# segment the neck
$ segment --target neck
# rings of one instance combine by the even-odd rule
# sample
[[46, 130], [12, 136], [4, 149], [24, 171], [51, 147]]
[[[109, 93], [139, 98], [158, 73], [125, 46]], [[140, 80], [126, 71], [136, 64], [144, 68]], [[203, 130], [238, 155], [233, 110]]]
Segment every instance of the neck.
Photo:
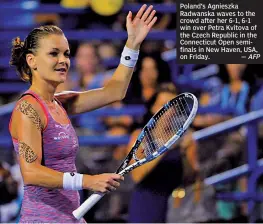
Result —
[[231, 90], [234, 92], [239, 92], [241, 88], [242, 84], [242, 80], [234, 80], [236, 81], [232, 81], [230, 84]]
[[230, 84], [233, 85], [238, 85], [242, 83], [242, 80], [236, 79], [235, 80], [231, 80]]
[[150, 87], [144, 87], [142, 91], [143, 97], [145, 100], [149, 100], [154, 94], [155, 93], [155, 89], [154, 88], [149, 86]]
[[54, 95], [56, 91], [56, 87], [57, 85], [49, 83], [46, 82], [42, 80], [38, 80], [38, 81], [32, 83], [31, 87], [29, 88], [34, 92], [35, 92], [39, 95], [45, 100], [49, 102], [52, 102], [54, 98]]
[[157, 85], [157, 83], [155, 82], [148, 82], [146, 83], [142, 83], [142, 87], [146, 89], [146, 88], [149, 89], [147, 88], [151, 89], [151, 88], [155, 89]]

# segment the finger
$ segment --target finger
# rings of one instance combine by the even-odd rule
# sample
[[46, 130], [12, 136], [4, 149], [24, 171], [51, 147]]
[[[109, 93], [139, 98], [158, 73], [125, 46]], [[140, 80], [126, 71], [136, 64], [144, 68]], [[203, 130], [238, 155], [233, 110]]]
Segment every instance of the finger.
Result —
[[124, 177], [121, 175], [120, 175], [118, 180], [124, 181]]
[[132, 20], [132, 12], [130, 10], [126, 18], [127, 20], [127, 22], [131, 22]]
[[116, 188], [120, 186], [120, 183], [116, 181], [115, 182], [114, 180], [109, 183], [114, 187], [116, 187]]
[[111, 186], [110, 190], [112, 191], [116, 191], [118, 189], [116, 188]]
[[155, 16], [152, 21], [148, 24], [148, 27], [151, 28], [155, 23], [157, 21], [157, 17]]
[[111, 192], [111, 191], [107, 189], [106, 189], [101, 193], [108, 194]]
[[[98, 193], [103, 193], [103, 194], [106, 194], [110, 192], [107, 188], [101, 188], [99, 191], [97, 191]], [[95, 193], [96, 193], [96, 192]]]
[[109, 191], [115, 191], [117, 189], [113, 186], [108, 186], [105, 188]]
[[145, 22], [147, 25], [151, 22], [156, 12], [156, 10], [153, 10], [150, 15]]
[[113, 174], [112, 178], [116, 180], [124, 180], [124, 177], [118, 174]]
[[136, 15], [137, 16], [135, 17], [140, 19], [143, 14], [143, 13], [147, 6], [145, 3], [140, 9]]
[[148, 7], [148, 8], [143, 15], [141, 19], [143, 20], [141, 21], [145, 21], [149, 15], [152, 10], [153, 6], [152, 5]]

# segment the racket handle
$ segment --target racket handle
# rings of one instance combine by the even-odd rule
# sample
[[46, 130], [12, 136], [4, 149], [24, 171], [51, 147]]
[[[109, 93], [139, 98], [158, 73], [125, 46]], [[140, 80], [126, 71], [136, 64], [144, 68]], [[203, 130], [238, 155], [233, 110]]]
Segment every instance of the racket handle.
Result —
[[79, 220], [96, 204], [105, 194], [99, 193], [95, 193], [93, 194], [75, 210], [72, 212], [74, 213], [72, 213], [75, 218]]

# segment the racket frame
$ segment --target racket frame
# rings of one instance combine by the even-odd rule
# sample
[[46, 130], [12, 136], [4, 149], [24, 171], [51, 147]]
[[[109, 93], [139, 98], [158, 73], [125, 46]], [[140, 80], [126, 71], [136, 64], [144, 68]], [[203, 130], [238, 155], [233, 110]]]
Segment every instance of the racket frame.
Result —
[[[190, 125], [196, 115], [198, 107], [198, 102], [196, 98], [193, 94], [189, 93], [180, 94], [172, 100], [165, 104], [147, 123], [142, 130], [138, 137], [129, 153], [124, 160], [117, 170], [116, 173], [123, 176], [138, 167], [146, 163], [151, 161], [167, 151], [179, 138], [183, 136], [183, 135]], [[152, 154], [140, 160], [136, 159], [134, 155], [135, 151], [137, 150], [141, 143], [145, 135], [145, 133], [151, 126], [155, 121], [154, 117], [155, 119], [159, 115], [165, 110], [169, 108], [172, 103], [181, 97], [190, 97], [193, 101], [193, 106], [189, 116], [182, 127], [178, 130], [176, 134], [171, 138], [159, 149]], [[103, 193], [94, 193], [78, 208], [75, 210], [73, 212], [74, 217], [79, 220], [84, 216], [86, 212], [90, 210], [104, 195]], [[132, 158], [134, 158], [136, 162], [130, 165], [128, 165]]]

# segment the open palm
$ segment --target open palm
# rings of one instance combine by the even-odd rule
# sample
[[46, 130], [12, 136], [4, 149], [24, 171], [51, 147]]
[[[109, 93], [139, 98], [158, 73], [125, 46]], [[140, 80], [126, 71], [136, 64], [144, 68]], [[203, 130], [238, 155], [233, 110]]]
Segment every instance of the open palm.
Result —
[[138, 12], [134, 19], [132, 19], [132, 14], [133, 13], [129, 12], [126, 19], [126, 25], [128, 34], [128, 38], [132, 40], [134, 45], [140, 45], [147, 35], [157, 20], [157, 19], [156, 15], [154, 18], [154, 16], [156, 12], [157, 11], [153, 10], [153, 6], [149, 6], [147, 10], [146, 11], [144, 10], [148, 7], [145, 5], [143, 5]]

